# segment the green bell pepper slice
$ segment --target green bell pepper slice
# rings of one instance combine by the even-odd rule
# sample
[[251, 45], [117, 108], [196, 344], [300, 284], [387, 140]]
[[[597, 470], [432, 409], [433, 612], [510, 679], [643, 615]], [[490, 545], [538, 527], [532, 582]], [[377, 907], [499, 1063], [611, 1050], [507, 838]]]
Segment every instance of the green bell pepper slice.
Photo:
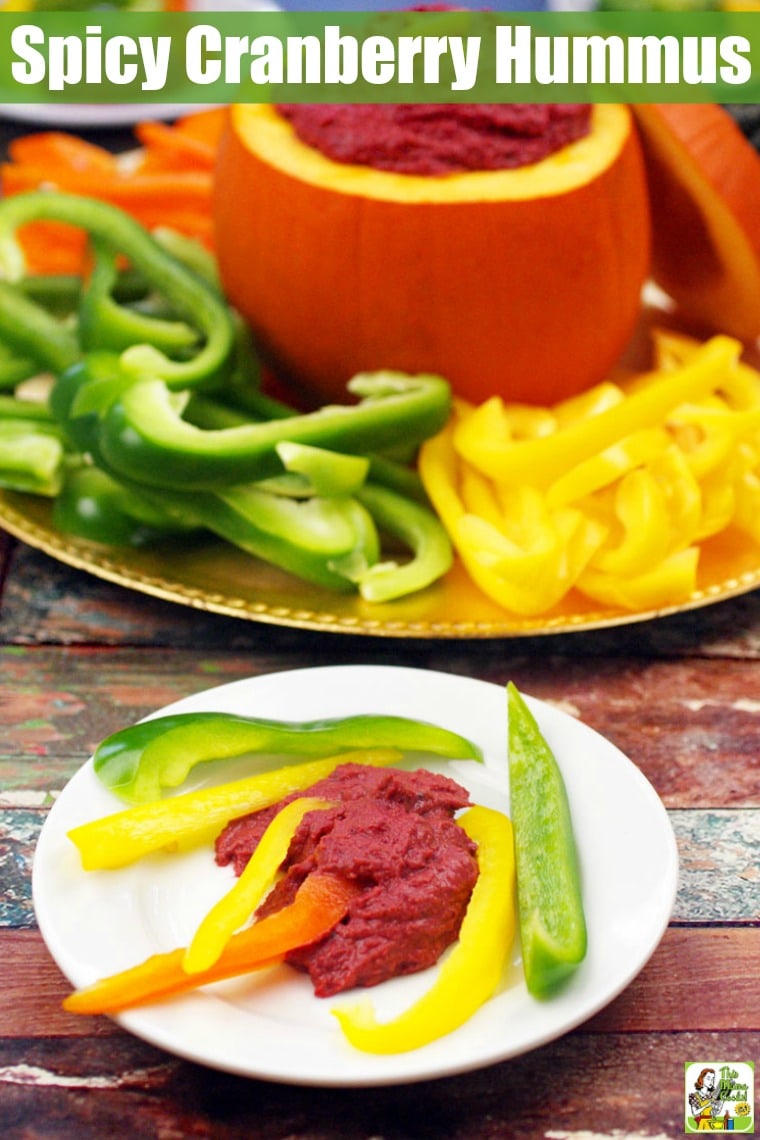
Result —
[[137, 308], [119, 303], [114, 296], [119, 276], [115, 251], [105, 247], [101, 240], [95, 239], [90, 242], [94, 258], [93, 268], [79, 304], [79, 339], [84, 350], [108, 350], [121, 353], [136, 345], [150, 345], [171, 357], [196, 348], [200, 338], [199, 332], [186, 322], [150, 315]]
[[519, 923], [525, 979], [529, 992], [540, 999], [550, 997], [570, 978], [585, 957], [587, 946], [587, 932], [577, 851], [565, 784], [555, 758], [527, 704], [511, 681], [507, 688], [510, 791], [511, 817], [514, 825]]
[[291, 758], [294, 764], [304, 757], [321, 758], [361, 749], [392, 748], [407, 752], [429, 753], [445, 758], [483, 760], [479, 746], [459, 734], [429, 722], [399, 716], [372, 714], [299, 722], [289, 722], [217, 712], [171, 714], [150, 719], [113, 733], [98, 745], [93, 760], [95, 773], [103, 784], [127, 802], [146, 802], [160, 798], [165, 789], [179, 787], [198, 764], [235, 758], [249, 754], [272, 755]]
[[[135, 483], [130, 474], [116, 471], [101, 448], [100, 423], [115, 396], [134, 383], [113, 353], [90, 355], [60, 376], [50, 396], [51, 407], [78, 448], [91, 456], [98, 470], [130, 496], [127, 511], [143, 523], [147, 520], [133, 509], [135, 503], [145, 503], [159, 515], [158, 526], [206, 530], [250, 554], [315, 584], [343, 592], [354, 587], [345, 567], [366, 569], [378, 561], [381, 546], [371, 514], [353, 497], [347, 495], [313, 496], [297, 501], [269, 491], [262, 485], [243, 483], [213, 491], [190, 492]], [[61, 517], [69, 529], [81, 532], [82, 520], [73, 501]], [[97, 537], [95, 525], [88, 537]], [[166, 525], [160, 522], [161, 515], [166, 516]], [[74, 483], [72, 500], [78, 491]], [[355, 458], [339, 455], [340, 460]]]
[[0, 486], [9, 489], [51, 497], [58, 494], [63, 482], [66, 458], [65, 444], [57, 428], [38, 419], [15, 418], [0, 419]]
[[100, 424], [100, 449], [111, 467], [137, 481], [157, 487], [200, 490], [266, 478], [282, 470], [275, 446], [282, 441], [320, 446], [354, 454], [380, 450], [402, 437], [419, 441], [439, 431], [449, 417], [450, 391], [446, 381], [434, 375], [407, 376], [389, 371], [355, 376], [348, 386], [351, 393], [361, 398], [355, 405], [329, 405], [302, 415], [217, 430], [203, 430], [182, 419], [182, 410], [168, 386], [159, 379], [143, 379], [128, 387], [106, 412]]
[[371, 516], [355, 498], [349, 496], [315, 497], [299, 500], [270, 493], [253, 484], [242, 484], [215, 492], [187, 493], [163, 491], [155, 498], [179, 519], [192, 520], [250, 554], [314, 584], [345, 592], [354, 586], [344, 572], [344, 564], [370, 566], [378, 561], [380, 550], [378, 535]]
[[64, 533], [107, 545], [139, 547], [184, 534], [199, 527], [184, 520], [178, 520], [145, 499], [135, 495], [95, 466], [83, 465], [66, 470], [60, 490], [53, 503], [52, 518], [55, 526]]
[[26, 355], [6, 344], [0, 338], [0, 392], [12, 391], [24, 381], [40, 373], [40, 364], [30, 355]]
[[411, 556], [405, 563], [393, 560], [381, 561], [353, 574], [353, 578], [363, 599], [374, 603], [390, 601], [425, 588], [441, 578], [451, 568], [453, 561], [452, 544], [444, 527], [435, 514], [427, 507], [386, 487], [369, 482], [355, 492], [357, 499], [368, 510], [380, 531], [398, 540], [411, 549]]
[[[81, 354], [77, 337], [69, 327], [8, 281], [0, 279], [0, 334], [6, 355], [33, 362], [33, 368], [26, 368], [27, 376], [43, 370], [48, 370], [56, 374], [62, 371], [77, 360]], [[5, 203], [15, 199], [0, 200], [0, 213]], [[27, 378], [19, 375], [18, 380]]]
[[[0, 268], [8, 279], [0, 284], [0, 329], [10, 344], [34, 345], [36, 327], [51, 368], [56, 374], [78, 359], [82, 351], [76, 337], [62, 328], [55, 319], [9, 283], [24, 278], [24, 254], [14, 235], [23, 224], [40, 220], [53, 220], [80, 228], [113, 254], [124, 254], [134, 268], [143, 275], [148, 285], [167, 299], [180, 318], [197, 331], [202, 345], [188, 360], [174, 360], [151, 344], [133, 344], [121, 353], [122, 366], [134, 374], [161, 377], [171, 389], [218, 384], [226, 375], [235, 350], [235, 329], [231, 311], [215, 289], [160, 245], [140, 223], [118, 208], [100, 200], [54, 191], [33, 191], [0, 200]], [[14, 306], [18, 320], [14, 329], [14, 321], [3, 311], [6, 304]], [[56, 325], [60, 339], [56, 350]]]

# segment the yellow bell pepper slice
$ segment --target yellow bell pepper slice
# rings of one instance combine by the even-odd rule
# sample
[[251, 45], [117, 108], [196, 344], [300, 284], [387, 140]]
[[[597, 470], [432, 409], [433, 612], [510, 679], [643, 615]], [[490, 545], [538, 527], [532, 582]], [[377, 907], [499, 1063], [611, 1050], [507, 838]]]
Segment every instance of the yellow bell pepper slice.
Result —
[[639, 575], [628, 577], [607, 573], [589, 567], [579, 577], [577, 587], [580, 592], [598, 603], [631, 611], [667, 608], [687, 601], [696, 588], [696, 577], [699, 555], [698, 547], [690, 547], [671, 555], [654, 568]]
[[620, 404], [624, 398], [624, 394], [619, 385], [609, 381], [605, 381], [585, 391], [564, 400], [555, 405], [552, 410], [554, 418], [558, 428], [563, 428], [572, 423], [596, 415]]
[[669, 443], [668, 435], [663, 428], [648, 428], [628, 436], [569, 470], [547, 489], [546, 496], [549, 506], [560, 506], [574, 502], [611, 484], [661, 452]]
[[303, 797], [288, 803], [276, 814], [266, 829], [242, 873], [231, 888], [211, 909], [203, 918], [185, 952], [182, 965], [186, 973], [198, 973], [208, 970], [216, 963], [233, 934], [249, 920], [273, 884], [279, 869], [286, 857], [293, 837], [305, 815], [310, 812], [324, 810], [332, 806], [330, 802], [314, 797]]
[[[602, 525], [574, 510], [548, 512], [542, 495], [534, 488], [506, 488], [490, 484], [476, 471], [467, 482], [470, 505], [483, 510], [480, 514], [467, 510], [460, 489], [460, 474], [465, 466], [458, 458], [453, 445], [454, 424], [453, 420], [443, 431], [423, 444], [419, 459], [419, 472], [432, 503], [442, 520], [469, 574], [484, 593], [505, 609], [526, 616], [543, 612], [559, 602], [603, 540], [606, 530]], [[498, 497], [501, 515], [493, 497]], [[461, 474], [463, 488], [466, 475]]]
[[403, 754], [395, 749], [366, 749], [262, 773], [243, 779], [139, 805], [83, 824], [71, 830], [68, 835], [79, 851], [83, 869], [89, 871], [123, 867], [147, 855], [181, 843], [198, 842], [212, 836], [232, 819], [268, 806], [327, 777], [341, 764], [348, 763], [389, 766], [399, 761]]
[[737, 453], [737, 471], [734, 484], [735, 494], [735, 514], [733, 520], [738, 529], [760, 543], [760, 473], [758, 469], [758, 454], [747, 444], [740, 446]]
[[648, 472], [658, 483], [666, 502], [670, 532], [679, 548], [691, 545], [696, 539], [701, 524], [702, 504], [702, 492], [682, 452], [675, 444], [671, 444], [660, 454], [650, 459], [647, 465]]
[[723, 379], [736, 366], [741, 350], [740, 343], [726, 336], [715, 336], [701, 347], [677, 373], [664, 373], [619, 403], [596, 415], [576, 420], [551, 436], [515, 443], [490, 438], [469, 428], [474, 418], [470, 417], [457, 432], [455, 440], [456, 448], [462, 456], [485, 474], [498, 481], [546, 487], [575, 466], [638, 430], [661, 426], [673, 409], [686, 402], [703, 399], [721, 386]]
[[737, 507], [736, 485], [738, 478], [733, 472], [737, 464], [729, 463], [725, 469], [711, 473], [701, 481], [700, 487], [702, 499], [702, 508], [699, 528], [695, 537], [696, 541], [701, 542], [725, 530], [733, 521]]
[[440, 967], [434, 984], [418, 1001], [390, 1021], [378, 1022], [371, 1002], [365, 1000], [337, 1008], [333, 1012], [349, 1042], [362, 1051], [380, 1054], [400, 1053], [419, 1048], [451, 1032], [466, 1022], [499, 989], [514, 938], [516, 925], [514, 845], [511, 822], [506, 816], [490, 808], [476, 806], [463, 813], [458, 822], [477, 845], [478, 876], [460, 930], [459, 937]]
[[[760, 404], [760, 372], [745, 362], [741, 361], [725, 376], [720, 389], [732, 407], [738, 410], [754, 408]], [[655, 330], [653, 336], [657, 366], [663, 369], [674, 369], [680, 367], [689, 360], [700, 347], [700, 342], [692, 337], [669, 330]]]
[[603, 545], [590, 564], [593, 568], [606, 573], [624, 576], [638, 575], [660, 563], [666, 554], [671, 537], [665, 497], [657, 481], [646, 469], [640, 468], [629, 472], [619, 483], [615, 491], [614, 510], [623, 528], [623, 538], [614, 546]]
[[553, 410], [537, 406], [520, 404], [504, 404], [504, 416], [512, 438], [516, 440], [539, 438], [549, 435], [557, 430], [557, 418]]
[[478, 472], [461, 464], [453, 448], [453, 423], [423, 445], [419, 459], [419, 471], [428, 494], [470, 575], [482, 590], [500, 604], [521, 613], [523, 606], [536, 605], [536, 576], [554, 550], [546, 548], [526, 554], [502, 530], [502, 516], [493, 485]]
[[482, 519], [497, 530], [501, 529], [503, 521], [503, 515], [495, 484], [469, 465], [462, 464], [459, 474], [459, 488], [464, 512]]

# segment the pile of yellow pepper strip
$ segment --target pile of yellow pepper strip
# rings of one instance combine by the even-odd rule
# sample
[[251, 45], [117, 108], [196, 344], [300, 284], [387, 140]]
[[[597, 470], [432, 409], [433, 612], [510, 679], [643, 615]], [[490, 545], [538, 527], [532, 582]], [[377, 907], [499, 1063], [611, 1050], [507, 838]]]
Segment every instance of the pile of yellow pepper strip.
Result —
[[654, 333], [654, 369], [617, 383], [606, 382], [550, 408], [508, 404], [497, 396], [476, 407], [458, 401], [447, 428], [422, 446], [419, 474], [471, 578], [489, 597], [510, 612], [527, 617], [547, 613], [573, 589], [600, 605], [634, 611], [683, 604], [696, 591], [700, 544], [733, 526], [760, 543], [760, 373], [741, 360], [742, 345], [727, 336], [716, 336], [703, 343], [665, 331]]

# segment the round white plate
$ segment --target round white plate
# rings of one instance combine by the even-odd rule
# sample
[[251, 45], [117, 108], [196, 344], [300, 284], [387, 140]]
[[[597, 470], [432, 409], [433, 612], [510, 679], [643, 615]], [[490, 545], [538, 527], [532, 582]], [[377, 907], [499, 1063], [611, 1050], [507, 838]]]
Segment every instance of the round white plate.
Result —
[[[673, 832], [661, 801], [640, 771], [611, 743], [567, 714], [531, 699], [531, 706], [559, 762], [567, 786], [579, 849], [589, 936], [588, 956], [565, 990], [550, 1001], [538, 1002], [526, 990], [515, 946], [512, 971], [503, 989], [461, 1029], [421, 1049], [389, 1057], [364, 1054], [347, 1045], [330, 1010], [351, 994], [328, 1000], [314, 998], [308, 978], [283, 966], [120, 1015], [117, 1019], [125, 1029], [175, 1054], [223, 1070], [259, 1078], [306, 1085], [365, 1086], [407, 1082], [465, 1071], [518, 1055], [555, 1038], [583, 1022], [621, 992], [648, 960], [668, 924], [677, 885], [677, 855]], [[90, 760], [63, 789], [42, 830], [34, 861], [33, 896], [39, 927], [53, 957], [75, 987], [187, 942], [203, 914], [228, 887], [232, 873], [215, 865], [210, 847], [179, 855], [159, 855], [118, 871], [84, 873], [67, 833], [73, 826], [120, 809], [121, 803], [96, 780]], [[275, 673], [225, 685], [185, 699], [160, 712], [224, 711], [287, 720], [306, 720], [371, 712], [409, 716], [437, 723], [475, 740], [483, 748], [485, 763], [408, 758], [407, 764], [446, 772], [469, 788], [473, 800], [509, 812], [506, 700], [502, 686], [450, 674], [388, 666], [336, 666]], [[381, 1019], [392, 1016], [429, 986], [433, 970], [367, 990]], [[193, 781], [194, 786], [213, 780], [211, 765]], [[231, 778], [242, 774], [238, 761]]]
[[149, 103], [133, 104], [100, 103], [86, 104], [47, 103], [25, 104], [0, 104], [0, 118], [22, 122], [45, 128], [67, 128], [72, 129], [129, 127], [144, 120], [169, 120], [206, 109], [205, 105]]

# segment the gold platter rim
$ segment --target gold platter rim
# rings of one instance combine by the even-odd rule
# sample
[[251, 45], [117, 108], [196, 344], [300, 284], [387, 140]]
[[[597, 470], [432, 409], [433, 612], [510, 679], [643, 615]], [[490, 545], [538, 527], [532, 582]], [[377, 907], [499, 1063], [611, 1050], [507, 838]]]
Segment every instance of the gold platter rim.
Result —
[[[66, 565], [122, 587], [169, 602], [228, 617], [304, 630], [391, 638], [444, 639], [516, 638], [585, 632], [641, 623], [697, 609], [747, 593], [760, 586], [760, 546], [744, 539], [749, 544], [737, 566], [720, 559], [700, 574], [699, 588], [683, 603], [634, 612], [600, 608], [574, 608], [572, 602], [552, 614], [528, 618], [502, 611], [483, 597], [457, 564], [452, 575], [413, 599], [373, 607], [353, 595], [333, 595], [331, 591], [281, 575], [288, 583], [285, 595], [265, 580], [271, 569], [251, 556], [244, 556], [252, 578], [242, 589], [222, 589], [193, 584], [192, 577], [161, 566], [161, 552], [152, 552], [154, 571], [140, 566], [145, 557], [138, 549], [107, 547], [60, 532], [52, 521], [52, 504], [41, 497], [0, 489], [0, 528], [16, 539]], [[457, 597], [465, 614], [444, 617]], [[237, 556], [234, 548], [221, 545], [220, 560]], [[467, 602], [477, 598], [476, 611], [467, 615]], [[187, 554], [192, 566], [194, 553]]]

